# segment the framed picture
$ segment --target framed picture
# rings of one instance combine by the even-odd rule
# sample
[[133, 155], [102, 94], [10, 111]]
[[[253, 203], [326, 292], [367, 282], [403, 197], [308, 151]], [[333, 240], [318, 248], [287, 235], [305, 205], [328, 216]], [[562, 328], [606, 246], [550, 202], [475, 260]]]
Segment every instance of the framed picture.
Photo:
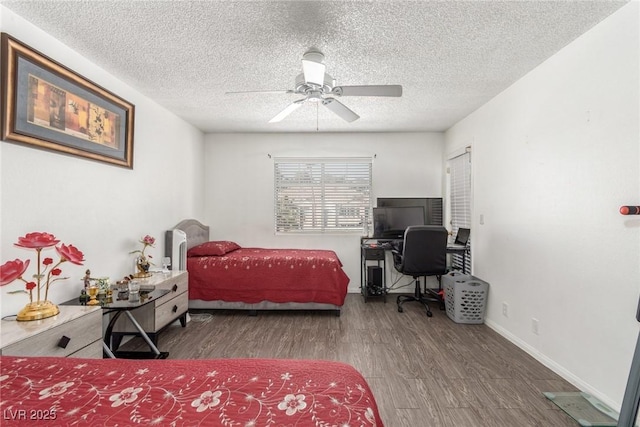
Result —
[[105, 162], [133, 169], [133, 148], [134, 106], [130, 103], [13, 38], [5, 33], [1, 33], [1, 70], [2, 76], [1, 135], [3, 140], [25, 144]]

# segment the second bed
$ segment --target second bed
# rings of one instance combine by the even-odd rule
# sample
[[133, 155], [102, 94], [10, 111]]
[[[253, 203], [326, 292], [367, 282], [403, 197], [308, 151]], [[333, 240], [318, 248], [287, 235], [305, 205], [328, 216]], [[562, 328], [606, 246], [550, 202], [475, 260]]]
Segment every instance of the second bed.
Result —
[[184, 220], [167, 232], [167, 255], [178, 261], [178, 268], [186, 269], [189, 274], [189, 308], [193, 309], [298, 310], [334, 310], [338, 315], [346, 297], [349, 280], [336, 253], [330, 250], [245, 248], [232, 241], [209, 241], [209, 227], [195, 220]]

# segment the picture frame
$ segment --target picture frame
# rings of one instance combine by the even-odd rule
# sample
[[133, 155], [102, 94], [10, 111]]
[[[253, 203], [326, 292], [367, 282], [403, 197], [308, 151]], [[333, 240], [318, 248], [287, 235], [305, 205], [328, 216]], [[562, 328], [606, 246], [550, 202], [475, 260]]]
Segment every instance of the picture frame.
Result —
[[50, 58], [34, 50], [6, 33], [1, 33], [1, 41], [1, 113], [1, 136], [3, 141], [9, 141], [86, 158], [132, 169], [133, 165], [134, 105]]

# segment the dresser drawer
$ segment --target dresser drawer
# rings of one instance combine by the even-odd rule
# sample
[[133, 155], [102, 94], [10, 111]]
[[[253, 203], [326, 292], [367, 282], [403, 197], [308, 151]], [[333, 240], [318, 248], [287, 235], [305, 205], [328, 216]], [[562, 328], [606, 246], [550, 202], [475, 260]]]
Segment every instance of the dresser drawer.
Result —
[[[2, 348], [2, 355], [21, 356], [53, 356], [66, 357], [79, 350], [97, 341], [101, 340], [102, 336], [102, 314], [101, 310], [95, 310], [85, 315], [41, 332]], [[69, 339], [65, 348], [59, 346], [64, 337], [70, 338]]]
[[184, 292], [181, 294], [176, 296], [172, 299], [161, 305], [156, 307], [155, 322], [156, 330], [160, 329], [172, 322], [188, 310], [188, 292]]
[[186, 274], [182, 274], [179, 276], [165, 281], [155, 286], [162, 289], [167, 289], [171, 291], [170, 293], [164, 296], [159, 300], [161, 302], [156, 302], [156, 305], [160, 304], [164, 301], [172, 298], [177, 295], [187, 291], [188, 289], [188, 277]]

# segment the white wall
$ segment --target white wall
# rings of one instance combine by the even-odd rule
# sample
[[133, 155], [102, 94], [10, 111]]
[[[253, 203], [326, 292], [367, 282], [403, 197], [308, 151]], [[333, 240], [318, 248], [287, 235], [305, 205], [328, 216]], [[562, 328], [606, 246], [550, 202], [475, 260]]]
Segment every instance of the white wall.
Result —
[[[65, 244], [72, 244], [84, 252], [86, 261], [84, 267], [63, 264], [63, 274], [70, 279], [52, 285], [50, 299], [57, 304], [79, 295], [84, 269], [89, 268], [94, 276], [107, 276], [118, 279], [132, 272], [132, 256], [127, 253], [141, 246], [136, 241], [146, 233], [158, 238], [158, 245], [148, 253], [159, 258], [164, 252], [164, 231], [185, 217], [201, 217], [203, 212], [203, 134], [97, 66], [4, 7], [0, 5], [0, 29], [120, 96], [135, 105], [134, 166], [132, 170], [7, 142], [0, 143], [0, 243], [1, 263], [18, 258], [31, 260], [32, 265], [26, 273], [35, 273], [35, 252], [13, 247], [18, 237], [33, 231], [44, 231], [54, 234]], [[29, 301], [26, 295], [7, 295], [7, 291], [23, 289], [23, 285], [15, 282], [2, 288], [0, 294], [2, 316], [15, 314]], [[49, 250], [42, 253], [57, 259], [55, 251]]]
[[338, 254], [350, 279], [349, 292], [359, 292], [360, 279], [359, 234], [339, 235], [274, 235], [274, 176], [273, 157], [333, 157], [346, 156], [375, 157], [373, 164], [373, 197], [420, 197], [441, 197], [443, 193], [442, 175], [443, 171], [444, 135], [440, 133], [369, 133], [363, 134], [333, 133], [273, 134], [207, 134], [205, 151], [206, 165], [206, 214], [203, 221], [212, 226], [211, 235], [213, 239], [231, 239], [246, 247], [285, 247], [333, 249]]
[[[639, 2], [631, 2], [571, 44], [447, 132], [447, 152], [453, 152], [471, 141], [473, 146], [473, 274], [490, 282], [487, 323], [585, 390], [593, 393], [615, 408], [621, 404], [639, 326], [634, 318], [638, 301], [640, 278], [640, 217], [624, 217], [617, 212], [622, 204], [640, 205], [639, 56]], [[539, 336], [532, 333], [532, 317], [539, 320]], [[502, 315], [502, 302], [509, 304], [508, 317]], [[479, 225], [479, 215], [484, 215], [485, 225]]]

